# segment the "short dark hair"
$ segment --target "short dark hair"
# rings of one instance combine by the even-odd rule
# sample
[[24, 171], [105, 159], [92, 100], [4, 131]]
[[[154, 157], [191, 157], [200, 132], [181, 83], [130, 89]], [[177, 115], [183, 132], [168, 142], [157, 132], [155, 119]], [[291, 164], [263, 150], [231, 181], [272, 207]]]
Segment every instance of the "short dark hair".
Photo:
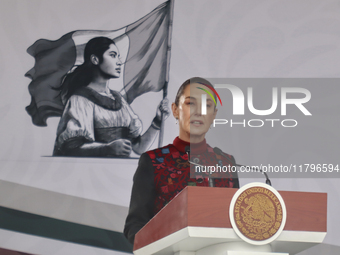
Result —
[[[177, 92], [175, 100], [175, 103], [178, 107], [179, 103], [179, 100], [182, 95], [183, 95], [184, 91], [188, 85], [195, 83], [198, 83], [209, 87], [210, 86], [214, 88], [214, 86], [207, 80], [203, 78], [199, 77], [194, 77], [185, 81], [180, 87]], [[213, 94], [215, 99], [216, 101], [216, 96], [217, 95]]]

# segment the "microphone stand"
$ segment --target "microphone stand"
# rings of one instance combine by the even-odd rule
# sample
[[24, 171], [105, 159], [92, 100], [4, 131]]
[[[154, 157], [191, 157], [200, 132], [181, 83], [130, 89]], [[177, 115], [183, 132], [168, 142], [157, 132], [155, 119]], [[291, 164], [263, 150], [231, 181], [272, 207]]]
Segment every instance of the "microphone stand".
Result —
[[[194, 162], [190, 161], [190, 148], [191, 147], [187, 146], [185, 147], [185, 151], [188, 156], [188, 162], [191, 164], [196, 165], [194, 166], [204, 167], [204, 166]], [[211, 172], [209, 172], [208, 180], [209, 186], [210, 187], [214, 187], [213, 177], [212, 179], [211, 174]]]
[[[252, 169], [256, 169], [258, 173], [259, 172], [260, 172], [265, 175], [266, 180], [265, 183], [271, 186], [272, 186], [271, 182], [266, 172], [263, 172], [263, 170], [257, 167], [253, 167], [241, 165], [235, 163], [235, 165], [236, 166], [240, 167], [244, 167]], [[234, 162], [231, 162], [231, 161], [222, 151], [222, 150], [217, 147], [214, 147], [213, 149], [216, 154], [219, 155], [220, 155], [226, 158], [227, 160], [233, 164], [234, 164]]]
[[271, 186], [272, 186], [271, 182], [266, 172], [262, 172], [264, 171], [260, 168], [252, 166], [253, 167], [243, 165], [235, 164], [236, 166], [240, 167], [244, 167], [252, 169], [254, 169], [258, 172], [260, 172], [265, 175], [266, 181], [265, 180], [266, 184], [267, 184]]

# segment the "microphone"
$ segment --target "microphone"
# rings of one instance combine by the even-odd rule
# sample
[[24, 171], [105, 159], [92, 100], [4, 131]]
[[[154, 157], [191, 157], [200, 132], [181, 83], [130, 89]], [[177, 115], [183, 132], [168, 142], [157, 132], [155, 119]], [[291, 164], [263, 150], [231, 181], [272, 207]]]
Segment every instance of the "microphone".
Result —
[[[188, 161], [189, 163], [200, 167], [204, 167], [204, 166], [194, 162], [190, 161], [190, 146], [186, 146], [185, 148], [185, 152], [188, 156]], [[209, 187], [214, 187], [213, 179], [211, 178], [210, 177], [210, 172], [209, 175]], [[196, 179], [198, 183], [202, 183], [203, 182], [203, 178], [196, 178]]]
[[[236, 161], [234, 166], [243, 167], [254, 169], [260, 172], [265, 175], [266, 179], [266, 184], [270, 185], [270, 187], [271, 185], [272, 187], [271, 182], [266, 172], [265, 171], [264, 173], [262, 169], [257, 167], [253, 167], [237, 164], [236, 165]], [[225, 155], [222, 151], [222, 150], [217, 147], [214, 147], [213, 150], [216, 154], [222, 156], [227, 159], [227, 160], [233, 164], [234, 164], [234, 162], [231, 161], [230, 158]]]
[[203, 167], [203, 165], [201, 165], [195, 162], [190, 161], [190, 147], [188, 146], [185, 147], [185, 152], [188, 156], [188, 162], [194, 165], [198, 166]]

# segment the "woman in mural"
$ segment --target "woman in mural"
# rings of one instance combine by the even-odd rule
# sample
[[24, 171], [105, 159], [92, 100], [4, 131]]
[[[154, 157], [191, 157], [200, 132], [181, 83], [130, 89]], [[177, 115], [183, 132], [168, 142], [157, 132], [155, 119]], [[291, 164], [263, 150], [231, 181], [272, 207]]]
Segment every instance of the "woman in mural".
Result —
[[[195, 163], [205, 166], [216, 166], [217, 164], [225, 166], [232, 166], [236, 164], [233, 156], [224, 153], [226, 157], [222, 157], [214, 152], [213, 148], [206, 143], [205, 136], [214, 120], [217, 112], [216, 106], [213, 101], [205, 91], [214, 94], [210, 88], [214, 88], [207, 80], [197, 77], [186, 81], [182, 85], [179, 89], [174, 103], [172, 103], [172, 112], [178, 123], [179, 127], [179, 136], [174, 139], [173, 143], [161, 148], [155, 149], [142, 154], [139, 160], [139, 164], [133, 179], [133, 184], [129, 212], [125, 224], [124, 233], [128, 240], [133, 244], [135, 235], [147, 222], [169, 202], [183, 189], [187, 186], [210, 186], [207, 176], [196, 176], [193, 172], [190, 176], [190, 165], [187, 152], [190, 147], [190, 157], [194, 159]], [[238, 188], [239, 184], [237, 174], [227, 172], [211, 180], [212, 186], [219, 187]], [[201, 114], [202, 94], [206, 94], [207, 102], [207, 107], [206, 114]]]
[[119, 51], [113, 40], [105, 37], [97, 37], [90, 40], [86, 45], [84, 52], [84, 63], [78, 67], [65, 78], [61, 88], [61, 94], [65, 107], [57, 129], [57, 136], [53, 155], [58, 156], [114, 157], [125, 157], [129, 156], [132, 149], [135, 153], [140, 154], [148, 149], [153, 142], [160, 127], [163, 112], [163, 118], [167, 118], [169, 114], [167, 98], [164, 98], [157, 109], [156, 115], [147, 131], [142, 136], [142, 122], [119, 92], [108, 89], [109, 79], [120, 77], [122, 63], [120, 59]]

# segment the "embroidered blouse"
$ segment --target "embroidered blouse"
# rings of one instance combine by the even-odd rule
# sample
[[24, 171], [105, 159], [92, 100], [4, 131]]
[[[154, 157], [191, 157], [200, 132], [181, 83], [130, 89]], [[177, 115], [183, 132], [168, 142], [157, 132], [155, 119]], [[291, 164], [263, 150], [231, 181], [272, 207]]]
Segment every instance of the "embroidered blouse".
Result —
[[130, 106], [119, 93], [111, 90], [109, 95], [106, 93], [99, 93], [90, 88], [86, 87], [79, 90], [73, 95], [68, 100], [58, 126], [54, 151], [53, 155], [67, 155], [67, 150], [74, 148], [79, 147], [85, 143], [97, 142], [108, 143], [121, 138], [132, 140], [138, 138], [142, 131], [142, 122], [133, 111]]
[[[207, 176], [190, 174], [190, 164], [188, 161], [188, 156], [185, 152], [185, 147], [190, 146], [190, 159], [195, 159], [196, 163], [207, 166], [216, 165], [231, 166], [235, 164], [233, 156], [226, 154], [227, 158], [221, 156], [214, 153], [213, 149], [207, 144], [205, 140], [200, 143], [192, 144], [184, 141], [177, 137], [173, 143], [161, 148], [149, 151], [141, 155], [138, 167], [134, 176], [129, 212], [125, 223], [124, 234], [132, 244], [133, 243], [135, 234], [159, 211], [177, 195], [182, 190], [188, 185], [195, 186], [209, 186], [209, 182]], [[236, 173], [228, 173], [221, 178], [213, 178], [214, 187], [220, 187], [239, 188], [239, 183]]]

